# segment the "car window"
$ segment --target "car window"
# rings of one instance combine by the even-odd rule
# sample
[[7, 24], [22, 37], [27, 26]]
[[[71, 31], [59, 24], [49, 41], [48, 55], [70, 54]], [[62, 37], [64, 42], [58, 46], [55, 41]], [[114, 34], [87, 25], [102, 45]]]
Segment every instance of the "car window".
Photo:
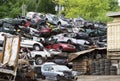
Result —
[[59, 71], [70, 71], [70, 69], [69, 68], [65, 66], [57, 65], [58, 66], [54, 66], [54, 70]]
[[57, 21], [59, 19], [55, 16], [54, 15], [53, 20]]
[[44, 71], [50, 71], [54, 69], [52, 68], [53, 64], [51, 65], [44, 65], [43, 68]]
[[76, 34], [72, 33], [73, 34], [69, 34], [69, 37], [75, 38], [76, 36]]

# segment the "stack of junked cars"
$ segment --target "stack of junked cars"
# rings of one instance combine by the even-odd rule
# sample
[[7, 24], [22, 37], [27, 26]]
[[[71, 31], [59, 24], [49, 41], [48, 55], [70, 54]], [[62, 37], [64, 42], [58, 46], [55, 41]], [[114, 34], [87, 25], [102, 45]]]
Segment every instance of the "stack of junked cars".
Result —
[[27, 57], [31, 62], [32, 59], [32, 63], [29, 63], [35, 66], [36, 65], [42, 65], [40, 73], [41, 71], [42, 78], [47, 79], [59, 80], [64, 79], [75, 79], [75, 77], [77, 74], [77, 72], [71, 70], [72, 65], [71, 65], [67, 62], [68, 54], [72, 52], [78, 52], [84, 50], [90, 49], [90, 47], [106, 47], [106, 29], [107, 29], [105, 24], [98, 22], [94, 22], [88, 21], [80, 17], [78, 18], [71, 18], [69, 19], [62, 16], [60, 16], [54, 15], [49, 13], [44, 15], [45, 14], [34, 12], [28, 12], [26, 16], [27, 17], [11, 18], [0, 19], [0, 46], [3, 46], [4, 42], [4, 36], [7, 35], [20, 35], [21, 37], [21, 41], [20, 45], [21, 51], [20, 49], [19, 59], [23, 59], [25, 60], [27, 59], [23, 57]]

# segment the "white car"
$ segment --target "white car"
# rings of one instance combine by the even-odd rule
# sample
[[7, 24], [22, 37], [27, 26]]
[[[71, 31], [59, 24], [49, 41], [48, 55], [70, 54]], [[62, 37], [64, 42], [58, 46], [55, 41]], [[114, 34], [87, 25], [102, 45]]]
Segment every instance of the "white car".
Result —
[[36, 23], [41, 19], [40, 16], [41, 15], [36, 12], [28, 12], [26, 16], [26, 18], [31, 19], [31, 21], [35, 22]]
[[35, 12], [28, 12], [26, 16], [28, 18], [33, 18], [33, 16], [37, 13]]
[[29, 52], [28, 56], [29, 54], [29, 58], [30, 57], [34, 59], [35, 60], [35, 64], [38, 65], [40, 65], [44, 63], [47, 59], [48, 58], [52, 57], [51, 56], [51, 54], [44, 48], [43, 47], [43, 51], [33, 51]]
[[72, 34], [64, 33], [61, 34], [59, 34], [51, 37], [49, 40], [53, 39], [52, 38], [57, 40], [59, 42], [63, 42], [70, 43], [73, 44], [71, 43], [76, 44], [84, 45], [87, 44], [91, 44], [86, 40], [73, 38]]
[[70, 25], [65, 19], [61, 18], [59, 18], [59, 22], [58, 23], [62, 26], [70, 26]]
[[[43, 45], [39, 42], [32, 40], [22, 38], [20, 45], [22, 47], [35, 49], [33, 50], [43, 50]], [[2, 32], [0, 32], [0, 44], [2, 47], [4, 40], [4, 35], [8, 35], [11, 36], [11, 34]]]
[[52, 14], [46, 14], [46, 20], [52, 24], [58, 25], [56, 24], [58, 24], [59, 18], [56, 16]]
[[55, 56], [53, 55], [61, 55], [62, 53], [62, 51], [53, 49], [49, 49], [48, 51], [51, 55]]
[[48, 20], [48, 22], [49, 22], [56, 25], [66, 26], [70, 26], [68, 22], [64, 19], [52, 14], [46, 14], [46, 20]]
[[26, 39], [22, 39], [20, 45], [22, 47], [35, 49], [33, 50], [43, 50], [43, 45], [39, 42], [32, 40]]

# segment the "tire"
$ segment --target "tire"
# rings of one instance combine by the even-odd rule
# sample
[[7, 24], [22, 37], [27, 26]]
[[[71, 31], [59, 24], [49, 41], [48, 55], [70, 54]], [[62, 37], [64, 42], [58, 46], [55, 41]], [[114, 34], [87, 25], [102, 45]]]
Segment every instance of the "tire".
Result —
[[110, 75], [117, 75], [117, 71], [110, 71]]
[[34, 51], [35, 50], [40, 50], [40, 46], [36, 44], [33, 46]]
[[117, 67], [115, 66], [111, 66], [110, 69], [112, 71], [117, 71]]
[[111, 64], [111, 60], [109, 59], [105, 59], [105, 64]]
[[100, 64], [104, 64], [105, 63], [104, 59], [101, 59], [99, 60]]
[[100, 64], [100, 67], [105, 67], [105, 64]]
[[112, 65], [109, 63], [105, 63], [105, 67], [108, 66], [110, 67]]
[[41, 75], [42, 80], [45, 80], [47, 78], [43, 75]]
[[41, 57], [36, 57], [35, 62], [38, 66], [39, 65], [43, 64], [45, 60]]
[[105, 75], [105, 72], [104, 71], [100, 71], [100, 75]]
[[55, 76], [57, 77], [57, 80], [55, 81], [61, 81], [61, 76], [59, 75]]

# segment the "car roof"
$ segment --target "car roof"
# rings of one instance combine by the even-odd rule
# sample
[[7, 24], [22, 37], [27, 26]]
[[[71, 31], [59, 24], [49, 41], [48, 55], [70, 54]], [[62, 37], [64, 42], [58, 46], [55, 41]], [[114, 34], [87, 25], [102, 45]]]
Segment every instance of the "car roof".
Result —
[[46, 62], [42, 65], [54, 64], [56, 63], [50, 62]]

